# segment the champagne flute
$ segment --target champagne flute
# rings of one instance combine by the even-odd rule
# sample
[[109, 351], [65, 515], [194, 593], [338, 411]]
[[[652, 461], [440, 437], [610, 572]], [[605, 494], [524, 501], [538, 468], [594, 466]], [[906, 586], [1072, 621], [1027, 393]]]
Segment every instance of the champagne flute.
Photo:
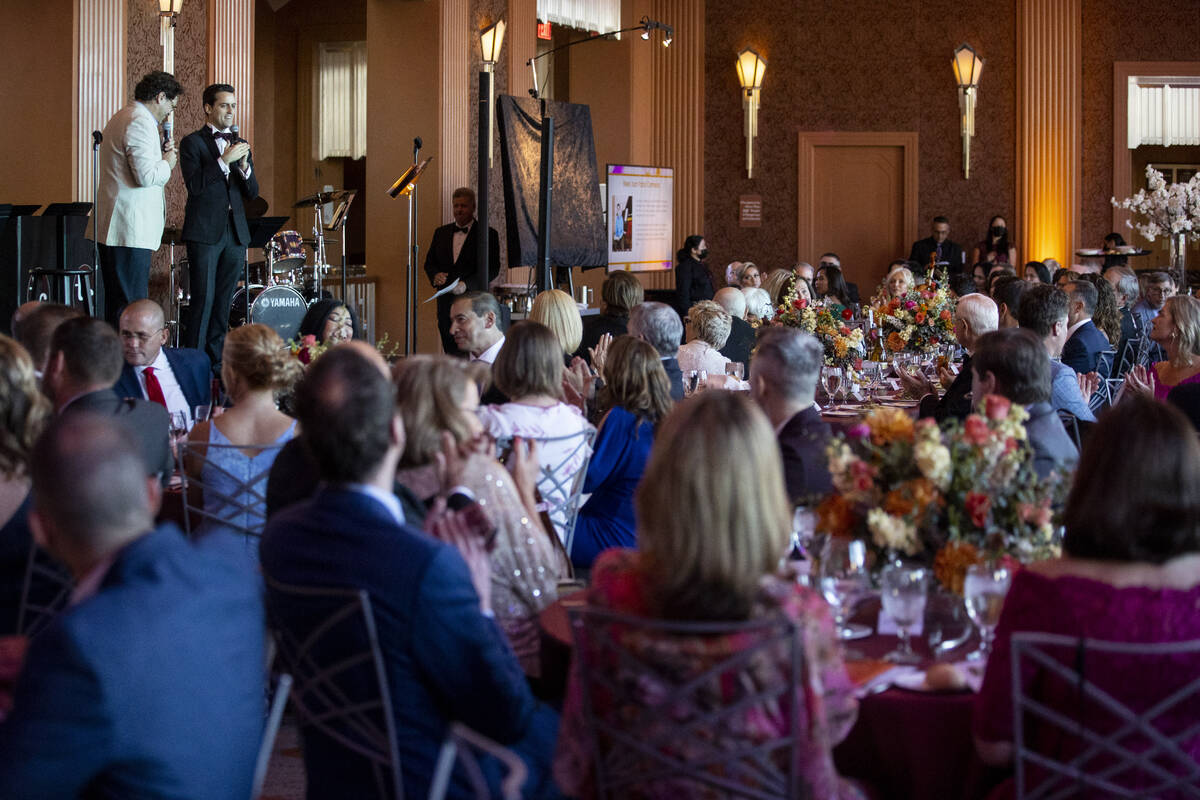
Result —
[[884, 659], [897, 663], [906, 664], [919, 663], [920, 657], [912, 650], [909, 629], [923, 618], [926, 603], [929, 573], [926, 569], [898, 562], [894, 562], [885, 567], [881, 575], [881, 597], [883, 610], [895, 623], [899, 632], [900, 641], [897, 649], [887, 654]]
[[968, 568], [964, 584], [964, 597], [968, 614], [980, 631], [981, 639], [980, 647], [968, 656], [968, 660], [986, 660], [990, 654], [994, 637], [994, 631], [1000, 617], [1005, 597], [1011, 584], [1011, 571], [1006, 567], [976, 564]]
[[833, 610], [839, 638], [845, 640], [863, 638], [871, 634], [871, 629], [864, 625], [850, 623], [846, 620], [856, 605], [866, 594], [869, 588], [869, 578], [866, 567], [866, 551], [864, 541], [845, 537], [829, 537], [820, 562], [820, 585], [822, 593]]
[[736, 362], [730, 361], [725, 366], [725, 374], [732, 376], [736, 380], [740, 382], [743, 380], [744, 374], [744, 364], [741, 362]]

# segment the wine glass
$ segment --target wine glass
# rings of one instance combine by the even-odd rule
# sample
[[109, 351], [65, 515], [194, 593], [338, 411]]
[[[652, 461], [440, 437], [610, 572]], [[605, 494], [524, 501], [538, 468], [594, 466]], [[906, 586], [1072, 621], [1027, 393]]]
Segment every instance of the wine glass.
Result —
[[690, 369], [686, 375], [685, 385], [684, 383], [685, 394], [689, 396], [695, 392], [697, 387], [699, 371]]
[[872, 633], [868, 626], [846, 622], [847, 618], [857, 604], [866, 594], [869, 588], [869, 578], [866, 567], [866, 549], [863, 541], [844, 537], [829, 537], [820, 564], [820, 585], [822, 593], [833, 610], [839, 638], [845, 640], [864, 638]]
[[823, 387], [833, 407], [836, 409], [837, 405], [836, 395], [842, 384], [842, 370], [838, 367], [825, 367], [822, 376]]
[[881, 597], [883, 611], [896, 623], [900, 640], [898, 648], [885, 656], [886, 660], [904, 664], [918, 663], [921, 659], [912, 651], [909, 629], [923, 618], [926, 603], [929, 572], [924, 568], [905, 564], [897, 561], [886, 566], [881, 575]]
[[731, 376], [736, 380], [740, 382], [743, 380], [744, 374], [744, 364], [741, 362], [736, 362], [730, 361], [725, 366], [725, 374]]
[[211, 411], [211, 405], [208, 404], [195, 405], [193, 417], [194, 423], [198, 423], [206, 421], [210, 419]]
[[186, 411], [176, 411], [170, 412], [170, 434], [173, 439], [179, 439], [188, 433], [188, 419]]
[[1006, 567], [976, 564], [968, 568], [964, 584], [964, 597], [968, 614], [980, 631], [981, 643], [979, 648], [968, 656], [968, 660], [986, 660], [991, 651], [995, 628], [999, 620], [1005, 596], [1011, 584], [1011, 571]]

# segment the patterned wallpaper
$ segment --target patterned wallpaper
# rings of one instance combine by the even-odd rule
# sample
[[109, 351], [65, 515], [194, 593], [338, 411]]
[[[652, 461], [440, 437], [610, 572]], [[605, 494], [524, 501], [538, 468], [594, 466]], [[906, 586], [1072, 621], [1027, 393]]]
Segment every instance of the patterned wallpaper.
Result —
[[[203, 122], [201, 94], [207, 83], [207, 36], [208, 0], [188, 0], [183, 5], [175, 31], [175, 76], [185, 89], [175, 112], [174, 137], [177, 143], [185, 135], [199, 128]], [[162, 68], [162, 51], [157, 0], [128, 0], [127, 21], [127, 86], [131, 99], [134, 86], [145, 73]], [[186, 194], [181, 175], [177, 166], [166, 188], [167, 226], [182, 227]], [[151, 275], [151, 297], [165, 305], [167, 292], [166, 273], [169, 262], [168, 248], [164, 248], [154, 254]], [[185, 257], [184, 247], [176, 246], [176, 261]]]
[[1165, 0], [1144, 0], [1137, 4], [1136, 20], [1129, 18], [1129, 5], [1121, 0], [1083, 0], [1083, 96], [1082, 237], [1094, 247], [1112, 228], [1112, 155], [1113, 61], [1200, 61], [1200, 3]]
[[[789, 265], [796, 259], [797, 131], [916, 131], [919, 136], [919, 233], [927, 235], [928, 219], [940, 213], [951, 218], [953, 239], [968, 248], [979, 240], [992, 213], [1013, 214], [1015, 193], [1015, 47], [1011, 3], [965, 5], [951, 0], [865, 0], [852, 5], [804, 4], [780, 20], [777, 3], [749, 0], [736, 4], [709, 4], [707, 16], [706, 97], [706, 235], [716, 263], [749, 259], [771, 268]], [[950, 63], [954, 47], [966, 40], [987, 62], [982, 75], [970, 180], [962, 178], [957, 96]], [[734, 64], [737, 51], [751, 45], [767, 60], [755, 153], [755, 179], [745, 178], [743, 115]], [[738, 194], [762, 194], [764, 228], [742, 230], [737, 223]], [[820, 248], [838, 250], [837, 241]], [[800, 255], [815, 262], [816, 252]]]

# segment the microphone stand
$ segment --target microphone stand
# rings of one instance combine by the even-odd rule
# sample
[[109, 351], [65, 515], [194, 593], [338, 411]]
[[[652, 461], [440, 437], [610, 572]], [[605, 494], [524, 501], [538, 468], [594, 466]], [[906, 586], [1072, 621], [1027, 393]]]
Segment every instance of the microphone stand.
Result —
[[92, 307], [94, 316], [101, 311], [101, 303], [103, 299], [103, 290], [100, 283], [99, 247], [98, 242], [99, 237], [98, 220], [98, 151], [104, 135], [99, 131], [93, 131], [92, 159], [93, 165], [93, 204], [92, 208], [93, 242], [92, 293], [94, 303]]
[[[415, 234], [418, 222], [418, 211], [416, 202], [417, 188], [415, 181], [408, 194], [409, 223], [408, 230], [410, 258], [408, 268], [408, 284], [407, 288], [408, 306], [406, 340], [406, 355], [416, 354], [416, 316], [417, 310], [416, 295], [417, 289], [416, 272], [418, 261], [419, 244]], [[413, 165], [418, 164], [422, 140], [417, 136], [414, 140], [413, 155]]]

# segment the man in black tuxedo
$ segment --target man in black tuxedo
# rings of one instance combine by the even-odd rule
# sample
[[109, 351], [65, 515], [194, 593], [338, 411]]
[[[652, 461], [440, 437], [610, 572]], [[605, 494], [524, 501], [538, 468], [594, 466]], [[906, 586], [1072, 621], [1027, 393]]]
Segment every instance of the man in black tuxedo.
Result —
[[183, 328], [183, 346], [205, 351], [214, 364], [220, 363], [224, 336], [229, 324], [230, 306], [237, 280], [242, 274], [250, 237], [245, 211], [245, 202], [257, 196], [259, 189], [252, 165], [249, 144], [229, 130], [235, 121], [236, 99], [233, 87], [227, 84], [212, 84], [205, 89], [202, 98], [206, 119], [204, 127], [184, 138], [180, 146], [182, 171], [188, 194], [182, 237], [186, 244], [190, 268], [191, 299]]
[[[475, 218], [476, 200], [474, 191], [466, 187], [458, 187], [452, 194], [453, 222], [436, 229], [424, 263], [424, 268], [433, 287], [439, 290], [458, 279], [458, 284], [451, 292], [438, 298], [438, 325], [444, 352], [453, 355], [462, 355], [450, 333], [450, 307], [457, 296], [469, 291], [488, 292], [490, 287], [479, 282], [477, 266], [477, 227]], [[489, 228], [489, 267], [488, 284], [499, 274], [499, 238], [495, 228]]]
[[124, 363], [120, 339], [110, 325], [98, 318], [76, 317], [63, 322], [54, 330], [43, 380], [43, 388], [58, 415], [89, 413], [113, 417], [128, 430], [138, 445], [148, 474], [169, 478], [175, 467], [169, 443], [169, 418], [166, 408], [156, 403], [134, 398], [122, 399], [112, 390]]
[[914, 242], [911, 249], [909, 260], [917, 263], [923, 272], [929, 266], [931, 254], [936, 256], [936, 262], [946, 268], [949, 274], [960, 273], [965, 267], [965, 255], [960, 245], [949, 240], [950, 226], [948, 219], [942, 215], [932, 219], [932, 236]]

